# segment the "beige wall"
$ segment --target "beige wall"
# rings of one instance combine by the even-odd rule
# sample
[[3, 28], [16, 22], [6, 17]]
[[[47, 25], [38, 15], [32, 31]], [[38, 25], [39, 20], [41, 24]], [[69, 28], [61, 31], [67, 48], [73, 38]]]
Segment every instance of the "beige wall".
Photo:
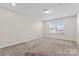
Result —
[[28, 41], [32, 39], [38, 38], [42, 36], [42, 22], [40, 21], [29, 18], [26, 16], [26, 17], [19, 14], [15, 12], [11, 11], [7, 9], [0, 8], [0, 48], [3, 47], [9, 46], [15, 44], [25, 41]]
[[[53, 38], [64, 39], [68, 40], [72, 40], [76, 41], [76, 16], [71, 16], [73, 17], [69, 17], [58, 19], [53, 20], [49, 21], [45, 21], [44, 24], [43, 28], [44, 26], [44, 36], [46, 37]], [[49, 34], [48, 31], [48, 24], [55, 22], [59, 22], [60, 21], [64, 21], [65, 27], [64, 32], [65, 33], [60, 35], [56, 34]]]

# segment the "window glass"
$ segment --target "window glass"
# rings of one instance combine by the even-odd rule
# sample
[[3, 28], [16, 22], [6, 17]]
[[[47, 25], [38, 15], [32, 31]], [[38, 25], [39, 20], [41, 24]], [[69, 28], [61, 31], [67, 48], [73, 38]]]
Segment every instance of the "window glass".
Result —
[[63, 35], [64, 31], [64, 22], [57, 22], [55, 23], [49, 24], [49, 33], [62, 33]]

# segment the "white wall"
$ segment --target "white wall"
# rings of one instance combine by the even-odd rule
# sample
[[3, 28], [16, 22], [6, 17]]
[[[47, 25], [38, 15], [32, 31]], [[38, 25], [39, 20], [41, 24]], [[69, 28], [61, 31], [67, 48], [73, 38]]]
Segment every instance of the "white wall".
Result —
[[[43, 22], [27, 17], [23, 16], [18, 13], [11, 11], [7, 9], [4, 9], [0, 8], [0, 48], [16, 44], [18, 43], [27, 41], [41, 37], [42, 37], [42, 32], [44, 37], [56, 38], [65, 39], [72, 40], [76, 40], [76, 16], [72, 17], [64, 18], [65, 19], [60, 19], [44, 22]], [[59, 22], [57, 21], [64, 21], [65, 23], [65, 35], [52, 35], [48, 33], [48, 24], [55, 22]], [[79, 23], [78, 21], [77, 23], [77, 25], [79, 25], [78, 23]], [[78, 26], [78, 30], [79, 30], [79, 26]], [[77, 33], [78, 34], [79, 36], [79, 33]]]
[[77, 15], [77, 42], [79, 45], [79, 12]]
[[38, 38], [42, 36], [42, 22], [37, 20], [32, 19], [21, 15], [15, 12], [13, 12], [9, 10], [0, 8], [0, 48], [3, 47], [9, 46], [15, 44], [25, 41], [27, 41], [33, 39]]
[[[63, 39], [76, 41], [76, 16], [71, 16], [73, 17], [69, 17], [58, 19], [53, 20], [49, 21], [45, 21], [44, 23], [44, 27], [43, 25], [44, 29], [44, 35], [45, 37], [54, 38]], [[65, 25], [64, 34], [59, 35], [57, 34], [49, 34], [48, 31], [48, 24], [55, 22], [59, 22], [60, 21], [64, 21]]]

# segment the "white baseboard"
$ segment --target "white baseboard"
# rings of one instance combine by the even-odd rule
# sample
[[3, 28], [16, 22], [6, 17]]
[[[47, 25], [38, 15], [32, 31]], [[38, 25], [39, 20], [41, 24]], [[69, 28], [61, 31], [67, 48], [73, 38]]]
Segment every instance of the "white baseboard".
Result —
[[37, 39], [43, 37], [41, 36], [37, 37], [34, 37], [27, 40], [22, 41], [20, 42], [9, 44], [5, 44], [7, 45], [0, 46], [0, 48], [3, 48], [15, 45], [21, 43], [26, 42]]
[[[48, 38], [50, 37], [48, 37], [36, 36], [37, 37], [33, 37], [27, 40], [21, 41], [16, 43], [8, 44], [1, 46], [0, 47], [1, 48], [3, 48], [15, 45], [20, 43], [27, 42], [33, 40], [35, 40], [39, 38]], [[78, 45], [79, 45], [79, 41], [76, 41]], [[53, 39], [53, 38], [49, 38], [51, 39]], [[58, 38], [54, 38], [54, 39], [56, 39]], [[66, 40], [65, 38], [64, 40]], [[74, 41], [73, 39], [72, 41]]]
[[[50, 37], [46, 37], [44, 38], [55, 39], [66, 40], [67, 40], [69, 39], [63, 38], [56, 38]], [[70, 39], [68, 40], [71, 41], [75, 41], [77, 40]]]

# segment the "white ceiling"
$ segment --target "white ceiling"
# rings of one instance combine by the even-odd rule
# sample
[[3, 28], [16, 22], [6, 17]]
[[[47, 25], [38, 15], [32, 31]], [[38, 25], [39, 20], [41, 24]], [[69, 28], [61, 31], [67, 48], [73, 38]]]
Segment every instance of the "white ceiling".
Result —
[[[76, 15], [79, 11], [79, 4], [77, 3], [68, 3], [70, 4], [66, 3], [61, 4], [63, 3], [16, 3], [16, 7], [12, 6], [11, 3], [1, 3], [0, 6], [1, 7], [7, 8], [11, 10], [15, 11], [19, 13], [30, 17], [34, 19], [45, 20], [53, 19], [58, 18], [65, 17], [65, 13], [66, 14], [69, 16]], [[47, 14], [45, 14], [43, 13], [44, 9], [50, 9], [53, 11], [51, 13]]]

